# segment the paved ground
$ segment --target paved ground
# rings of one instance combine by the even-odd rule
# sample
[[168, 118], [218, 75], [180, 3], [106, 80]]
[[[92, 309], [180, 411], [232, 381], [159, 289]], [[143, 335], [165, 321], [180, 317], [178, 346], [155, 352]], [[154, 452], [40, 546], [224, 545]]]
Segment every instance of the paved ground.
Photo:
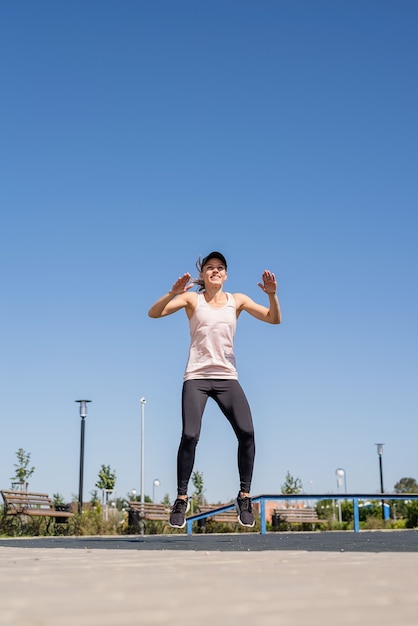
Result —
[[418, 552], [418, 530], [408, 530], [404, 531], [363, 531], [359, 533], [349, 532], [311, 532], [269, 533], [265, 535], [252, 532], [229, 534], [186, 535], [185, 534], [136, 536], [96, 537], [60, 537], [0, 539], [0, 546], [34, 548], [112, 549], [125, 550], [154, 550], [231, 551], [259, 551], [294, 550], [330, 552], [336, 551], [365, 552]]
[[228, 535], [113, 537], [10, 539], [0, 540], [0, 626], [68, 626], [201, 625], [329, 626], [366, 624], [370, 626], [418, 626], [418, 531], [377, 531], [356, 533], [276, 533], [263, 536], [251, 533]]

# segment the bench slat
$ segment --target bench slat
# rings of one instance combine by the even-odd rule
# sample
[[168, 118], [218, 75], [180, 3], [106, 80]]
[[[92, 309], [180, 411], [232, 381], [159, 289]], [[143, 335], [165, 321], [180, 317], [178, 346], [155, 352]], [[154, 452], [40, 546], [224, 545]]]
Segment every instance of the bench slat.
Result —
[[146, 503], [142, 504], [137, 501], [133, 501], [129, 502], [129, 509], [139, 512], [142, 519], [152, 521], [168, 521], [170, 510], [164, 504], [150, 503]]
[[[235, 509], [231, 510], [218, 513], [214, 515], [209, 518], [213, 521], [221, 523], [238, 523], [237, 513]], [[228, 505], [219, 505], [215, 506], [205, 505], [200, 505], [198, 513], [200, 514], [209, 513], [209, 512]]]
[[319, 519], [316, 510], [309, 508], [304, 509], [275, 509], [274, 514], [278, 516], [280, 522], [293, 523], [310, 523], [314, 524], [323, 522]]

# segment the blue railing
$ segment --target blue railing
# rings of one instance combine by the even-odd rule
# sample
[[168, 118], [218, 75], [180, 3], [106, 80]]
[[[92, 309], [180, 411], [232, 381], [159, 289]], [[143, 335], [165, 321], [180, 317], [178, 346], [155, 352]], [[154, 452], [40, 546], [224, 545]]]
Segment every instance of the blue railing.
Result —
[[[352, 494], [297, 494], [285, 495], [265, 494], [252, 497], [252, 502], [260, 504], [260, 534], [267, 534], [266, 513], [266, 502], [271, 501], [312, 501], [327, 500], [333, 501], [353, 500], [353, 528], [354, 532], [360, 532], [359, 509], [359, 501], [370, 500], [382, 501], [393, 500], [418, 500], [418, 494], [397, 493], [371, 494], [367, 493], [363, 494], [354, 493]], [[231, 503], [205, 512], [190, 516], [186, 520], [186, 526], [187, 534], [191, 535], [193, 531], [193, 523], [217, 515], [235, 508], [235, 504]]]

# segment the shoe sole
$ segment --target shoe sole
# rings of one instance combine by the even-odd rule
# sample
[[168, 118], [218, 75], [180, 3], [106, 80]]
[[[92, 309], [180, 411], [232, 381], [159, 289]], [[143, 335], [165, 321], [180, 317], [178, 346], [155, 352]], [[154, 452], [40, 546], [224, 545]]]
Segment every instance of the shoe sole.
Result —
[[186, 520], [183, 525], [179, 525], [171, 524], [169, 521], [169, 525], [171, 528], [182, 529], [186, 526]]
[[238, 521], [241, 526], [249, 528], [254, 528], [255, 524], [255, 520], [252, 524], [246, 524], [242, 522], [239, 516], [238, 517]]

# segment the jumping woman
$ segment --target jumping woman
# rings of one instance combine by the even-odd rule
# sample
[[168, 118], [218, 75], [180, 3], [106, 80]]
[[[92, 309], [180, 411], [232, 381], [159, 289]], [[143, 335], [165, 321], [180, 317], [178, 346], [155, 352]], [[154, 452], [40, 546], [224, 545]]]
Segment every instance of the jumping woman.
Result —
[[[173, 528], [184, 528], [189, 507], [187, 491], [194, 464], [196, 446], [199, 440], [204, 409], [209, 396], [215, 401], [232, 426], [238, 441], [238, 466], [240, 488], [236, 501], [239, 524], [251, 528], [255, 524], [250, 493], [255, 455], [254, 429], [250, 407], [238, 379], [234, 353], [234, 336], [238, 317], [244, 311], [261, 321], [276, 325], [282, 322], [275, 275], [266, 269], [262, 275], [262, 282], [257, 284], [268, 297], [268, 307], [258, 304], [245, 294], [224, 292], [223, 287], [227, 277], [227, 263], [223, 254], [215, 251], [198, 261], [199, 279], [193, 280], [188, 272], [177, 279], [169, 292], [160, 298], [149, 310], [150, 318], [162, 318], [184, 308], [189, 320], [191, 339], [188, 360], [184, 376], [182, 395], [182, 432], [177, 459], [177, 496], [171, 511], [169, 523]], [[195, 284], [198, 288], [198, 292], [190, 291]]]

